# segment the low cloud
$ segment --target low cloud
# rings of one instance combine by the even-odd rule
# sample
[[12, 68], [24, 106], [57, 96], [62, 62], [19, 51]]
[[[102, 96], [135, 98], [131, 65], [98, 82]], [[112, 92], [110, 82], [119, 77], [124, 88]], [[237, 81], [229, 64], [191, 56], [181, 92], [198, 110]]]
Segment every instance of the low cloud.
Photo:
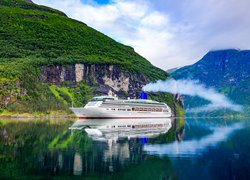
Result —
[[234, 103], [225, 96], [224, 95], [217, 92], [212, 88], [206, 88], [202, 83], [201, 85], [198, 81], [188, 80], [179, 80], [169, 79], [171, 80], [162, 81], [160, 80], [155, 83], [150, 83], [143, 87], [144, 92], [145, 91], [152, 92], [166, 92], [174, 94], [180, 93], [179, 94], [191, 96], [197, 96], [204, 99], [209, 100], [210, 104], [187, 110], [190, 112], [195, 112], [210, 111], [222, 109], [227, 109], [238, 112], [242, 110], [242, 106], [238, 105]]

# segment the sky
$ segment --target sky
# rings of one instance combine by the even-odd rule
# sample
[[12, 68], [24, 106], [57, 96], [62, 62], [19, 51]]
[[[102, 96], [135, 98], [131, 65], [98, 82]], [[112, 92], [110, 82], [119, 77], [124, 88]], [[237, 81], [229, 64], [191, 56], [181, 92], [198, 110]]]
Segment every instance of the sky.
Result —
[[68, 0], [33, 0], [34, 3], [51, 7], [63, 11], [69, 17], [81, 21], [114, 39], [126, 45], [133, 47], [135, 51], [147, 59], [154, 65], [166, 70], [172, 68], [193, 64], [202, 58], [208, 51], [231, 48], [242, 49], [250, 49], [250, 0], [155, 0]]

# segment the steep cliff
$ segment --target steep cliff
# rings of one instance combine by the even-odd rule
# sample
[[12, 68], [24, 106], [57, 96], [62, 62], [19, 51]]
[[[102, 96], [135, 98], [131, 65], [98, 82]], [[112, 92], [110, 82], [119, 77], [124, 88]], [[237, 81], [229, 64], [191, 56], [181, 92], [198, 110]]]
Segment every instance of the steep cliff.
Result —
[[137, 73], [133, 73], [126, 71], [122, 70], [119, 66], [113, 65], [83, 64], [73, 64], [64, 66], [60, 65], [54, 66], [42, 66], [41, 81], [61, 86], [64, 82], [68, 81], [69, 82], [74, 82], [69, 86], [73, 87], [75, 83], [83, 82], [89, 85], [89, 86], [96, 87], [95, 92], [97, 94], [115, 94], [121, 97], [129, 97], [133, 98], [138, 97], [138, 94], [141, 90], [144, 85], [151, 81], [148, 78], [141, 74]]

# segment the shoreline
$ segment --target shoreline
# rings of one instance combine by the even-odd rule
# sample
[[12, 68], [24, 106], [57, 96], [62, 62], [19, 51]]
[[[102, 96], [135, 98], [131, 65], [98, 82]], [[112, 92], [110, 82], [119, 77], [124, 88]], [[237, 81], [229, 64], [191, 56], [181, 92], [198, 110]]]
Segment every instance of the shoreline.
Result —
[[0, 119], [42, 119], [40, 118], [47, 119], [76, 119], [77, 117], [73, 115], [28, 115], [24, 114], [26, 115], [20, 114], [14, 114], [12, 115], [0, 115]]

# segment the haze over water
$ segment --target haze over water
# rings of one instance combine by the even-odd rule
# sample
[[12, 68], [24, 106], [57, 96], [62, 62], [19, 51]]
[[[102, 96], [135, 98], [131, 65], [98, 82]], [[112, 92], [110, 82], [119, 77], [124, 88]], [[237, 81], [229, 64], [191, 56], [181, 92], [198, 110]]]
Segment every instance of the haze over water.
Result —
[[[45, 178], [60, 179], [58, 178], [79, 179], [87, 178], [94, 179], [204, 179], [249, 179], [250, 174], [250, 143], [248, 139], [250, 135], [250, 123], [249, 119], [225, 119], [201, 118], [197, 119], [187, 118], [186, 120], [182, 119], [173, 120], [172, 125], [168, 125], [169, 119], [157, 119], [139, 120], [135, 124], [130, 124], [138, 120], [102, 120], [97, 121], [45, 120], [18, 120], [13, 122], [13, 120], [0, 120], [0, 178], [28, 178], [32, 179], [37, 178]], [[109, 127], [114, 130], [101, 129], [104, 127]], [[131, 130], [128, 130], [129, 125], [131, 125]], [[73, 127], [74, 131], [68, 128]]]

